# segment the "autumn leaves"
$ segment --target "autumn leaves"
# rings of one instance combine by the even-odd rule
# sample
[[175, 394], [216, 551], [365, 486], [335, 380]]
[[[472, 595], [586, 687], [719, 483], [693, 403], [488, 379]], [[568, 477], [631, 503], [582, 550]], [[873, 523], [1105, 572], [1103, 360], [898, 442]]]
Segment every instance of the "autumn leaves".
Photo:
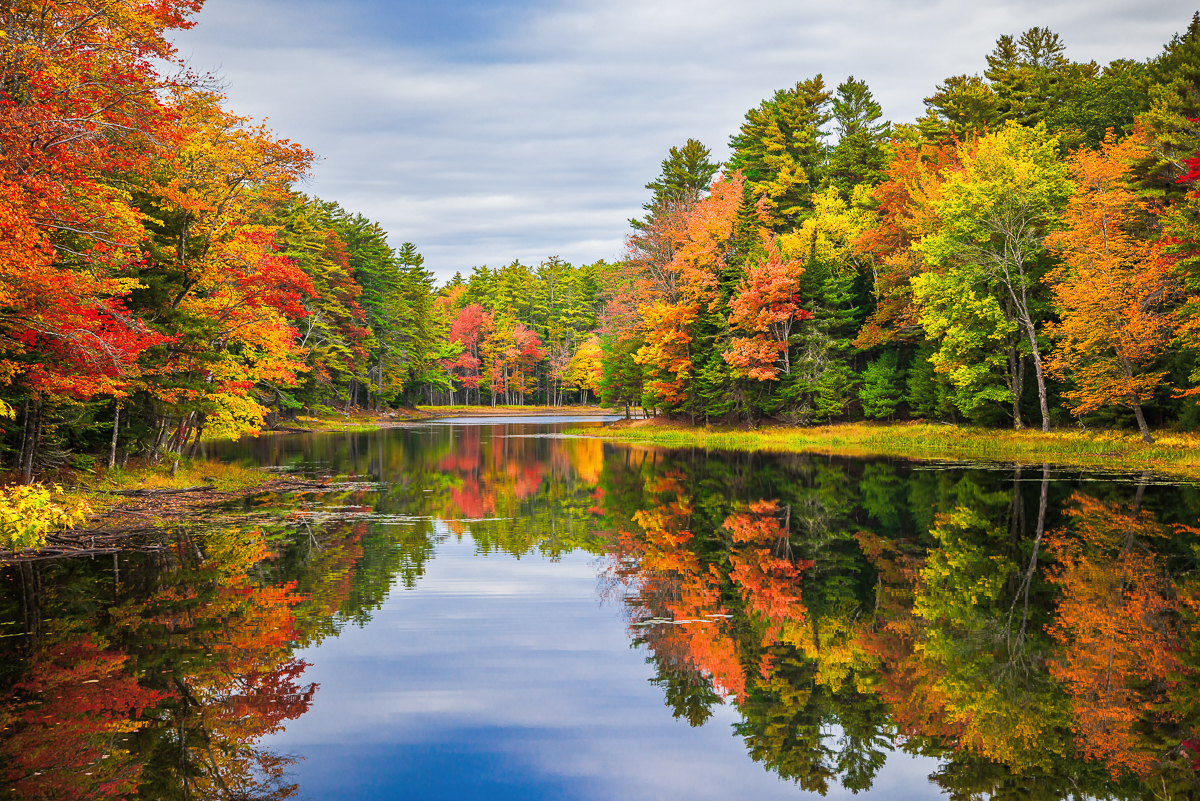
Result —
[[[819, 76], [782, 90], [749, 112], [731, 143], [731, 158], [709, 194], [663, 191], [683, 170], [682, 150], [665, 161], [650, 214], [631, 234], [624, 309], [635, 309], [607, 352], [612, 374], [620, 373], [622, 347], [642, 372], [641, 393], [621, 390], [660, 412], [709, 421], [771, 417], [800, 422], [906, 417], [1048, 429], [1076, 418], [1136, 425], [1150, 443], [1150, 420], [1190, 419], [1194, 354], [1196, 221], [1190, 157], [1200, 146], [1195, 119], [1193, 55], [1200, 42], [1200, 17], [1153, 60], [1099, 66], [1070, 62], [1057, 35], [1040, 27], [998, 41], [984, 76], [948, 78], [925, 102], [929, 112], [914, 124], [888, 125], [865, 84], [852, 78], [830, 91]], [[732, 187], [740, 187], [741, 200], [729, 202]], [[829, 126], [839, 135], [826, 145]]]

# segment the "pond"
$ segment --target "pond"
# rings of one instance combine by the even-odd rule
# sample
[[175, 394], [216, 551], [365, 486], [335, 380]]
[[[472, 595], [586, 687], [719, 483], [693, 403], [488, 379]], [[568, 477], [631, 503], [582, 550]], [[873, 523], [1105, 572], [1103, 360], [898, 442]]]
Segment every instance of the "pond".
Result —
[[1200, 637], [1200, 493], [1196, 486], [1146, 475], [1091, 474], [1069, 469], [644, 448], [561, 434], [580, 419], [500, 418], [440, 421], [370, 433], [269, 436], [220, 446], [219, 456], [313, 479], [297, 492], [264, 493], [214, 514], [211, 526], [179, 521], [164, 552], [25, 563], [5, 569], [0, 598], [0, 774], [9, 798], [283, 799], [784, 799], [858, 796], [884, 799], [1193, 798], [1200, 792]]

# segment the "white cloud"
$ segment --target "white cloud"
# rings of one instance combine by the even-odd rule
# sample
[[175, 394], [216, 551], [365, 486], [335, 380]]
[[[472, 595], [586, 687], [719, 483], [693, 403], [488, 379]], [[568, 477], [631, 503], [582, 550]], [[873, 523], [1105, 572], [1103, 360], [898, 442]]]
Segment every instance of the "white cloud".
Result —
[[945, 0], [851, 0], [839, 3], [785, 0], [733, 3], [723, 0], [577, 0], [484, 10], [440, 3], [437, 19], [425, 4], [282, 2], [278, 0], [209, 0], [198, 27], [177, 37], [182, 52], [197, 70], [220, 69], [229, 83], [230, 106], [239, 113], [268, 118], [277, 133], [314, 149], [323, 157], [307, 190], [382, 222], [396, 243], [413, 240], [441, 278], [476, 265], [538, 260], [553, 254], [578, 262], [619, 255], [627, 218], [637, 213], [667, 148], [698, 137], [720, 157], [746, 111], [776, 90], [821, 71], [833, 86], [850, 73], [868, 82], [892, 120], [912, 120], [938, 80], [953, 74], [980, 71], [997, 36], [1044, 24], [1062, 35], [1075, 59], [1148, 58], [1187, 23], [1192, 7], [1176, 1], [1110, 0], [1089, 3], [1017, 1], [985, 4]]

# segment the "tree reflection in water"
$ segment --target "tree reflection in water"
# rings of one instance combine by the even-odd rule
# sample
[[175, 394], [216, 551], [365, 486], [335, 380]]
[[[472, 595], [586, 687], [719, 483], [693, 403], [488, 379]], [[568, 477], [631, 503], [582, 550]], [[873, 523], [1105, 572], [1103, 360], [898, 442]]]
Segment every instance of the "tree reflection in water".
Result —
[[605, 523], [610, 529], [606, 574], [628, 606], [631, 636], [646, 648], [673, 714], [699, 726], [723, 700], [735, 704], [743, 720], [737, 726], [752, 757], [807, 790], [825, 793], [833, 781], [855, 791], [869, 788], [892, 748], [944, 760], [933, 780], [955, 798], [1144, 797], [1192, 798], [1199, 788], [1194, 764], [1197, 721], [1196, 562], [1198, 543], [1192, 489], [1154, 487], [1154, 512], [1147, 510], [1147, 483], [1083, 483], [1051, 479], [1050, 470], [912, 470], [910, 466], [802, 457], [718, 456], [632, 450], [607, 460], [602, 481]]
[[607, 595], [625, 607], [633, 642], [643, 647], [671, 713], [699, 727], [719, 704], [733, 704], [749, 756], [808, 791], [869, 790], [891, 752], [939, 758], [933, 782], [955, 799], [1182, 798], [1198, 796], [1200, 666], [1197, 496], [1191, 487], [1085, 479], [1040, 468], [934, 469], [883, 460], [659, 451], [521, 436], [474, 426], [415, 433], [319, 440], [305, 456], [365, 482], [333, 482], [326, 493], [257, 499], [245, 510], [260, 523], [179, 534], [169, 553], [13, 566], [0, 596], [0, 616], [14, 627], [0, 641], [0, 772], [21, 798], [280, 799], [303, 793], [287, 776], [293, 757], [261, 748], [260, 740], [306, 712], [318, 691], [294, 652], [368, 620], [396, 583], [416, 587], [444, 537], [470, 535], [481, 553], [560, 555], [579, 548], [598, 554]]

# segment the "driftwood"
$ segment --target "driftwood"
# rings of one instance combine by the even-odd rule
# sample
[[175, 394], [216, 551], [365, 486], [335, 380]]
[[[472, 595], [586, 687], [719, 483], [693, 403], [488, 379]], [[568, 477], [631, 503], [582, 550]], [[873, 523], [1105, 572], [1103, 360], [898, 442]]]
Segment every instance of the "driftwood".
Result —
[[138, 527], [77, 529], [57, 532], [49, 536], [43, 546], [37, 549], [24, 549], [14, 552], [0, 555], [0, 564], [54, 559], [66, 556], [89, 556], [133, 552], [152, 552], [164, 550], [166, 546], [162, 541], [163, 529], [151, 526]]

